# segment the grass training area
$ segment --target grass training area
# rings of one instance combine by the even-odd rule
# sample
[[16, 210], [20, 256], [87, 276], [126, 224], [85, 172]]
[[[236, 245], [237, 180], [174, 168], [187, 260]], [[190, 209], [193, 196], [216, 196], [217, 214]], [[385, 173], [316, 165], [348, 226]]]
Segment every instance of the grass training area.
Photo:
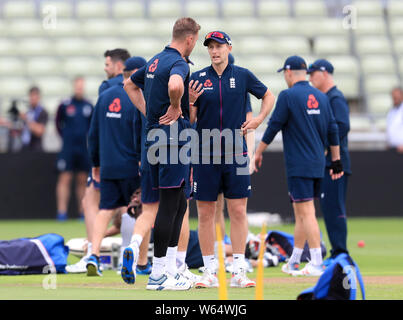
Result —
[[[84, 300], [88, 299], [177, 300], [213, 300], [218, 299], [218, 289], [193, 289], [183, 292], [158, 292], [145, 290], [148, 276], [138, 276], [134, 286], [125, 284], [116, 271], [104, 271], [103, 277], [88, 277], [84, 274], [31, 275], [25, 276], [0, 276], [0, 300], [27, 299], [41, 299]], [[348, 223], [348, 246], [352, 257], [358, 265], [364, 278], [367, 300], [401, 300], [403, 296], [403, 219], [395, 218], [349, 218]], [[0, 223], [0, 240], [9, 240], [22, 237], [34, 237], [47, 233], [56, 233], [62, 235], [67, 243], [70, 238], [85, 237], [85, 226], [83, 221], [71, 220], [64, 223], [48, 220], [5, 220]], [[295, 300], [298, 294], [305, 289], [314, 285], [318, 278], [292, 277], [281, 273], [281, 265], [264, 269], [264, 300]], [[255, 289], [237, 289], [229, 288], [230, 274], [227, 273], [228, 296], [229, 300], [244, 300], [255, 299]], [[55, 289], [45, 289], [41, 283], [54, 276]], [[278, 230], [293, 233], [293, 225], [289, 224], [267, 229]], [[330, 248], [323, 220], [319, 221], [328, 252]], [[70, 254], [67, 263], [72, 264], [79, 260]], [[197, 229], [197, 220], [191, 219], [191, 229]], [[365, 247], [358, 247], [357, 243], [361, 240], [365, 242]], [[247, 275], [252, 279], [256, 278], [256, 270], [252, 274]], [[252, 233], [258, 233], [260, 229], [251, 227]], [[359, 292], [357, 298], [362, 299]], [[226, 231], [229, 232], [229, 224]]]

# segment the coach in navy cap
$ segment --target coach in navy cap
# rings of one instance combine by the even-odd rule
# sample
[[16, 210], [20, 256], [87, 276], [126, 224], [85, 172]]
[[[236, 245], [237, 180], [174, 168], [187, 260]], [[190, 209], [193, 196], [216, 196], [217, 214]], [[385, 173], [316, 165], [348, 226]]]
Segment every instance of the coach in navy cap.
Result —
[[315, 71], [326, 71], [331, 74], [333, 74], [334, 70], [334, 68], [333, 66], [328, 60], [324, 59], [319, 59], [314, 62], [315, 63], [310, 64], [308, 70], [308, 74], [310, 74], [314, 72]]
[[[345, 174], [339, 180], [332, 180], [327, 171], [325, 170], [324, 177], [321, 184], [321, 194], [320, 203], [331, 247], [330, 256], [323, 264], [328, 265], [341, 253], [348, 253], [347, 246], [347, 229], [346, 196], [349, 177], [352, 173], [348, 145], [348, 135], [350, 128], [349, 109], [349, 105], [342, 92], [337, 88], [333, 77], [334, 69], [333, 65], [326, 59], [318, 59], [308, 67], [309, 79], [313, 86], [323, 92], [327, 96], [339, 129], [340, 150], [342, 166]], [[331, 163], [331, 157], [327, 151], [326, 166], [329, 167]]]

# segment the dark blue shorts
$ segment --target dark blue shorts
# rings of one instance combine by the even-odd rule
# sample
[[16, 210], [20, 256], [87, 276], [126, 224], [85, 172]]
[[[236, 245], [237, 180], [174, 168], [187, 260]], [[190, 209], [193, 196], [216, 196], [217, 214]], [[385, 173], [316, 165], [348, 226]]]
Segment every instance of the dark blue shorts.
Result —
[[159, 191], [157, 188], [153, 188], [152, 178], [151, 175], [151, 171], [148, 169], [141, 169], [141, 199], [142, 203], [154, 203], [159, 202]]
[[[156, 163], [148, 163], [148, 167], [151, 173], [152, 183], [152, 187], [156, 189], [173, 188], [178, 188], [182, 186], [186, 186], [189, 182], [190, 172], [190, 164], [185, 164], [180, 161], [179, 155], [182, 150], [182, 146], [179, 147], [175, 146], [161, 147], [161, 149], [165, 148], [166, 155], [163, 157], [162, 152], [156, 153], [159, 158]], [[171, 152], [177, 154], [177, 158], [173, 160], [170, 156]], [[149, 148], [146, 148], [148, 153]]]
[[94, 180], [92, 176], [92, 170], [89, 170], [87, 181], [87, 187], [88, 187], [92, 184], [93, 184], [95, 189], [100, 189], [100, 183]]
[[194, 199], [202, 201], [216, 201], [219, 193], [223, 192], [225, 198], [234, 199], [248, 198], [251, 193], [251, 183], [249, 174], [240, 174], [240, 170], [244, 173], [247, 172], [248, 163], [239, 164], [234, 161], [233, 164], [225, 164], [223, 159], [220, 164], [213, 164], [212, 158], [209, 164], [192, 164], [193, 168], [193, 195]]
[[321, 178], [292, 177], [288, 177], [287, 179], [289, 195], [291, 202], [301, 202], [310, 201], [320, 197], [321, 187]]
[[59, 172], [87, 172], [90, 168], [90, 163], [88, 154], [86, 149], [81, 152], [77, 152], [67, 151], [63, 150], [63, 151], [59, 153], [57, 163], [57, 168]]
[[122, 179], [101, 179], [100, 187], [100, 191], [101, 195], [99, 208], [109, 210], [127, 206], [130, 202], [131, 197], [134, 192], [140, 187], [140, 177], [138, 176], [134, 178]]

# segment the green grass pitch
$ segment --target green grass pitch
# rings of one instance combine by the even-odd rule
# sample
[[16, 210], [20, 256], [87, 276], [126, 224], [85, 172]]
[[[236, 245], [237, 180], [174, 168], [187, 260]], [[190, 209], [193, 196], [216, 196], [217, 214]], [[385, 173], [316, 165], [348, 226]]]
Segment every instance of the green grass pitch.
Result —
[[[46, 275], [14, 276], [0, 276], [0, 300], [13, 299], [141, 299], [163, 300], [167, 299], [180, 300], [205, 300], [218, 299], [218, 289], [194, 289], [184, 292], [153, 292], [145, 290], [147, 276], [138, 276], [135, 285], [126, 285], [114, 271], [105, 271], [103, 277], [90, 278], [83, 274], [57, 274], [55, 280], [56, 289], [44, 289], [43, 282], [49, 280]], [[359, 266], [363, 275], [366, 288], [367, 299], [403, 299], [403, 219], [395, 218], [349, 218], [348, 223], [349, 233], [348, 244], [351, 255]], [[20, 237], [32, 237], [51, 232], [61, 234], [67, 243], [70, 238], [85, 237], [85, 227], [83, 222], [73, 220], [63, 223], [47, 220], [34, 220], [12, 221], [2, 220], [0, 224], [0, 240], [8, 240]], [[317, 278], [293, 278], [282, 273], [279, 267], [265, 268], [264, 275], [264, 299], [271, 300], [294, 300], [301, 291], [316, 284]], [[255, 289], [236, 289], [228, 288], [228, 299], [242, 300], [255, 299]], [[271, 229], [293, 233], [293, 225], [275, 226]], [[325, 238], [326, 245], [330, 250], [323, 221], [319, 220], [320, 226]], [[357, 245], [358, 240], [365, 240], [365, 247], [360, 249]], [[68, 260], [69, 264], [79, 260], [75, 256], [69, 256]], [[197, 228], [197, 221], [191, 219], [191, 229]], [[256, 272], [248, 274], [253, 280], [256, 276]], [[259, 229], [251, 228], [252, 232], [258, 233]], [[229, 274], [227, 274], [229, 284]]]

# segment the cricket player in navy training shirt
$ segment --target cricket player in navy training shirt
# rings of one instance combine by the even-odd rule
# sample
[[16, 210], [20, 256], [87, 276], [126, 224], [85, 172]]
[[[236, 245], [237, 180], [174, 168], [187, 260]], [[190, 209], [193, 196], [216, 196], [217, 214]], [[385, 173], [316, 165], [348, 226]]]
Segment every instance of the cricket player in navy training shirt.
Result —
[[[135, 108], [123, 88], [123, 82], [106, 90], [99, 96], [92, 119], [88, 140], [88, 148], [91, 159], [93, 179], [100, 182], [100, 195], [99, 212], [96, 216], [92, 241], [92, 253], [87, 263], [87, 276], [102, 275], [99, 258], [101, 241], [113, 216], [118, 213], [119, 209], [127, 207], [133, 194], [140, 186], [139, 167], [140, 155], [135, 148], [136, 134], [135, 125]], [[125, 72], [124, 75], [128, 80], [132, 72]]]
[[[86, 267], [88, 259], [91, 255], [92, 251], [92, 238], [94, 231], [95, 219], [99, 210], [100, 194], [99, 189], [100, 187], [99, 183], [92, 178], [92, 170], [89, 170], [87, 180], [87, 184], [82, 202], [83, 211], [85, 219], [86, 230], [88, 243], [86, 255], [75, 264], [67, 266], [66, 269], [69, 273], [83, 273], [87, 271]], [[102, 82], [98, 90], [99, 94], [100, 94], [107, 89], [123, 81], [123, 71], [125, 68], [125, 62], [130, 56], [129, 52], [125, 49], [121, 49], [117, 49], [107, 50], [104, 55], [105, 56], [104, 69], [108, 79]]]
[[[267, 128], [255, 154], [256, 172], [261, 167], [264, 151], [274, 138], [278, 131], [282, 131], [288, 188], [290, 198], [293, 204], [295, 219], [294, 247], [292, 255], [289, 260], [282, 268], [283, 272], [294, 275], [320, 276], [323, 272], [323, 259], [320, 244], [320, 233], [315, 214], [314, 199], [320, 196], [320, 182], [323, 177], [326, 163], [325, 150], [329, 143], [331, 155], [330, 173], [331, 179], [338, 179], [344, 174], [340, 158], [338, 128], [327, 96], [306, 82], [307, 68], [305, 60], [298, 56], [292, 56], [286, 59], [283, 67], [278, 72], [284, 71], [284, 77], [289, 89], [284, 90], [280, 93], [274, 110], [268, 124]], [[303, 269], [299, 270], [300, 259], [307, 239], [310, 250], [310, 261]]]
[[[122, 277], [125, 282], [129, 284], [134, 283], [138, 269], [141, 268], [137, 263], [142, 246], [144, 246], [148, 238], [155, 221], [159, 205], [159, 190], [153, 187], [150, 165], [148, 164], [146, 146], [147, 134], [146, 130], [147, 126], [147, 118], [136, 108], [137, 120], [136, 129], [141, 129], [138, 134], [140, 147], [141, 153], [141, 164], [140, 168], [141, 178], [141, 191], [142, 215], [137, 218], [134, 228], [132, 240], [127, 252], [132, 252], [134, 257], [133, 262], [128, 265], [124, 265], [122, 269]], [[166, 268], [172, 274], [181, 273], [185, 278], [189, 279], [193, 283], [201, 277], [192, 273], [188, 268], [185, 262], [187, 249], [189, 240], [189, 219], [187, 210], [184, 216], [180, 235], [177, 248], [168, 247], [167, 252], [167, 263]], [[189, 200], [191, 196], [191, 185], [186, 185], [186, 196]]]
[[[215, 223], [220, 225], [221, 233], [223, 236], [226, 233], [225, 229], [224, 206], [224, 195], [222, 189], [221, 189], [217, 198], [216, 207], [215, 219]], [[255, 138], [254, 131], [251, 130], [246, 136], [246, 140], [249, 159], [252, 159], [255, 143]], [[248, 93], [246, 103], [246, 120], [250, 120], [253, 116], [252, 108], [250, 99], [250, 95]], [[230, 53], [228, 57], [228, 64], [234, 64], [235, 60], [234, 56]], [[215, 254], [217, 257], [218, 244], [217, 239], [215, 239]], [[226, 241], [222, 240], [223, 255], [225, 259], [225, 242]], [[253, 172], [253, 167], [254, 163], [252, 160], [250, 163], [251, 168], [251, 172]], [[193, 85], [195, 83], [190, 83]]]
[[330, 62], [324, 59], [319, 59], [309, 66], [308, 73], [310, 76], [310, 81], [314, 87], [326, 94], [328, 98], [339, 129], [340, 151], [341, 162], [343, 166], [344, 174], [340, 179], [332, 180], [328, 170], [331, 164], [331, 154], [327, 149], [326, 166], [321, 188], [321, 198], [320, 203], [332, 249], [330, 258], [324, 261], [325, 266], [329, 264], [341, 253], [348, 253], [347, 246], [347, 233], [346, 198], [348, 178], [351, 173], [350, 158], [348, 150], [348, 133], [350, 129], [349, 112], [349, 106], [342, 92], [335, 86], [333, 77], [334, 67]]
[[[177, 137], [171, 136], [172, 128], [176, 128], [178, 135], [184, 130], [190, 127], [189, 118], [189, 67], [186, 59], [191, 53], [196, 43], [200, 27], [192, 18], [181, 18], [176, 21], [173, 30], [171, 43], [164, 50], [153, 57], [147, 64], [132, 76], [130, 81], [125, 81], [125, 89], [133, 103], [147, 118], [147, 156], [151, 173], [153, 187], [159, 189], [159, 205], [154, 227], [154, 252], [152, 272], [147, 285], [148, 290], [187, 290], [192, 286], [191, 282], [180, 274], [170, 274], [169, 270], [175, 270], [175, 268], [166, 268], [169, 263], [168, 250], [175, 259], [181, 227], [187, 204], [184, 188], [190, 179], [190, 166], [176, 156], [176, 161], [171, 161], [171, 155], [180, 155], [183, 147]], [[125, 251], [123, 265], [130, 269], [136, 259], [136, 252], [129, 246]], [[163, 134], [164, 138], [156, 141], [149, 137], [157, 132]], [[151, 159], [156, 148], [160, 152], [156, 159]], [[144, 87], [144, 94], [140, 89]]]
[[63, 144], [57, 160], [57, 168], [60, 172], [56, 189], [57, 201], [57, 217], [58, 221], [67, 219], [67, 210], [70, 193], [70, 186], [74, 173], [76, 176], [76, 196], [81, 215], [83, 212], [81, 202], [85, 191], [87, 176], [90, 166], [87, 145], [87, 135], [89, 128], [93, 109], [93, 105], [84, 97], [84, 78], [78, 77], [73, 81], [74, 94], [71, 98], [63, 101], [59, 106], [56, 115], [56, 127], [58, 132], [62, 139]]
[[[242, 133], [256, 129], [263, 121], [270, 112], [274, 104], [274, 97], [263, 83], [258, 80], [249, 70], [228, 63], [228, 57], [232, 47], [231, 38], [223, 31], [213, 31], [206, 35], [204, 44], [208, 49], [212, 65], [192, 74], [192, 89], [203, 87], [201, 94], [191, 101], [191, 122], [197, 119], [196, 128], [200, 140], [199, 157], [199, 163], [192, 163], [193, 170], [194, 192], [193, 196], [197, 201], [199, 224], [199, 240], [204, 262], [205, 271], [201, 280], [195, 284], [195, 288], [217, 287], [218, 283], [216, 274], [217, 264], [214, 253], [214, 226], [217, 197], [221, 188], [227, 201], [231, 227], [231, 241], [233, 250], [234, 264], [233, 276], [231, 280], [231, 287], [239, 287], [243, 288], [255, 286], [255, 282], [247, 278], [244, 253], [248, 229], [246, 211], [247, 199], [250, 195], [251, 189], [246, 141]], [[260, 113], [257, 117], [246, 120], [248, 92], [262, 100], [262, 105]], [[210, 138], [204, 139], [206, 130], [212, 133]]]

